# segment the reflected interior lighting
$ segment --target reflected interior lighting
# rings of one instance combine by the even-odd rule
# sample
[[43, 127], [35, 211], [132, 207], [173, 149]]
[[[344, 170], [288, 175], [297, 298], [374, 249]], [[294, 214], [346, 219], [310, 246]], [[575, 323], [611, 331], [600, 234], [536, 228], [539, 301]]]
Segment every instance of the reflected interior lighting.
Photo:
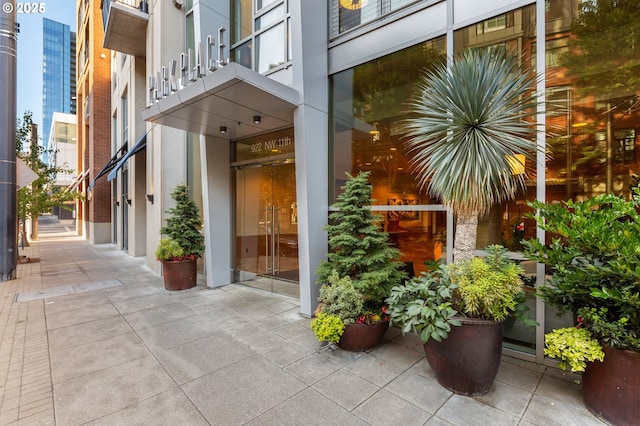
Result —
[[525, 170], [525, 163], [526, 159], [525, 155], [521, 154], [516, 154], [513, 156], [506, 156], [507, 161], [510, 167], [512, 175], [519, 175], [524, 174]]
[[573, 128], [584, 127], [588, 125], [588, 123], [586, 122], [580, 122], [572, 124], [572, 126]]
[[370, 162], [366, 162], [365, 165], [367, 166], [371, 166], [372, 163]]
[[377, 130], [371, 130], [368, 132], [372, 135], [378, 135], [381, 133]]
[[403, 171], [404, 170], [403, 167], [398, 167], [397, 170], [399, 171]]
[[280, 150], [276, 149], [271, 149], [271, 152], [276, 153], [280, 152]]
[[346, 9], [352, 10], [356, 10], [361, 8], [367, 4], [369, 0], [340, 0], [340, 6]]
[[395, 151], [398, 149], [395, 147], [391, 147], [390, 149], [391, 151]]

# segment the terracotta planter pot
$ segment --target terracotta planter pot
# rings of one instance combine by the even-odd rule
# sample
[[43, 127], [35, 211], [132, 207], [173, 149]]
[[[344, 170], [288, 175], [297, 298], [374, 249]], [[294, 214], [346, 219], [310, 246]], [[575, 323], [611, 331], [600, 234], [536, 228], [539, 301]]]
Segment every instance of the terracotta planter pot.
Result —
[[196, 260], [190, 260], [177, 261], [162, 261], [163, 269], [163, 279], [166, 290], [173, 291], [189, 289], [196, 285], [197, 275], [197, 267]]
[[344, 332], [337, 344], [340, 348], [350, 351], [363, 351], [371, 349], [377, 346], [381, 341], [389, 327], [389, 321], [385, 320], [382, 320], [372, 324], [350, 324], [346, 325]]
[[640, 420], [640, 353], [624, 350], [614, 349], [603, 346], [603, 350], [605, 354], [604, 361], [589, 362], [583, 374], [583, 397], [585, 405], [590, 411], [619, 426], [638, 425]]
[[488, 392], [498, 372], [502, 351], [503, 329], [503, 322], [469, 318], [458, 318], [462, 322], [461, 326], [452, 326], [448, 338], [440, 342], [430, 339], [424, 346], [426, 357], [439, 383], [444, 387], [455, 393], [468, 396], [479, 395]]

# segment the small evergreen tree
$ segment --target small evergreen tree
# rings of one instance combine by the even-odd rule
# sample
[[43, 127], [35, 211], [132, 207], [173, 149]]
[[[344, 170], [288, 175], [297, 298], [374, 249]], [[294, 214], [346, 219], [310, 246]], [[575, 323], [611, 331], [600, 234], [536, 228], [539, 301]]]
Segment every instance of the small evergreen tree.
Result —
[[177, 186], [171, 194], [172, 199], [176, 202], [176, 205], [165, 212], [171, 215], [168, 217], [166, 226], [161, 228], [161, 233], [167, 235], [172, 239], [176, 241], [183, 250], [186, 257], [200, 257], [204, 251], [204, 238], [200, 231], [202, 227], [202, 221], [200, 217], [198, 208], [194, 201], [189, 197], [189, 189], [187, 185], [182, 184]]
[[329, 223], [325, 228], [328, 232], [330, 252], [327, 259], [320, 264], [317, 271], [319, 283], [325, 284], [329, 282], [328, 278], [335, 269], [340, 277], [349, 276], [354, 286], [362, 295], [366, 305], [374, 309], [379, 307], [390, 293], [392, 287], [401, 283], [406, 276], [402, 263], [398, 261], [400, 252], [389, 243], [388, 234], [381, 229], [380, 218], [373, 215], [370, 208], [372, 188], [368, 180], [370, 172], [362, 172], [355, 177], [347, 173], [348, 179], [343, 192], [334, 205], [339, 210], [330, 214]]
[[[60, 166], [46, 164], [41, 160], [42, 154], [55, 155], [54, 151], [46, 149], [35, 140], [31, 140], [31, 132], [33, 124], [32, 112], [26, 110], [22, 118], [18, 120], [16, 134], [16, 156], [24, 161], [27, 166], [37, 174], [37, 179], [30, 184], [17, 190], [17, 213], [20, 221], [33, 220], [37, 225], [37, 220], [40, 215], [51, 212], [53, 207], [60, 207], [69, 210], [71, 209], [64, 203], [78, 199], [84, 199], [82, 193], [75, 191], [64, 191], [55, 186], [57, 173], [66, 173], [70, 170], [68, 165]], [[37, 228], [34, 227], [34, 234], [30, 237], [37, 238]]]

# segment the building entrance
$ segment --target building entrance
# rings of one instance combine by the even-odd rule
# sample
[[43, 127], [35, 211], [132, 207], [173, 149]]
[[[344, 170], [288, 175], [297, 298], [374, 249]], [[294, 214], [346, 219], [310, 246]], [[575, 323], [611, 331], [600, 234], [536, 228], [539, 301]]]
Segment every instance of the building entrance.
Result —
[[235, 267], [236, 281], [265, 290], [298, 298], [299, 294], [298, 231], [296, 195], [295, 166], [293, 158], [250, 165], [236, 168], [235, 174], [236, 188], [236, 223], [235, 227], [236, 243], [236, 258]]

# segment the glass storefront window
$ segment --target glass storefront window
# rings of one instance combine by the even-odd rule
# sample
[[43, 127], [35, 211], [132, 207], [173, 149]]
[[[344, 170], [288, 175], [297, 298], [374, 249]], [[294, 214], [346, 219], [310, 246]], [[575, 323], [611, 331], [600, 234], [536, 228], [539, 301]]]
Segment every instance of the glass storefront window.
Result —
[[[531, 64], [531, 58], [535, 58], [536, 30], [535, 6], [533, 5], [496, 16], [454, 32], [454, 51], [458, 53], [472, 47], [498, 46], [521, 56], [524, 64]], [[527, 206], [527, 202], [536, 199], [536, 175], [530, 172], [525, 189], [513, 200], [494, 207], [489, 214], [479, 220], [478, 234], [476, 248], [481, 249], [490, 244], [501, 244], [513, 251], [522, 251], [521, 240], [536, 237], [536, 226], [533, 220], [526, 217], [530, 210]], [[528, 170], [536, 169], [531, 164], [525, 164]], [[532, 267], [530, 272], [534, 273], [536, 269]]]
[[547, 61], [547, 92], [553, 92], [567, 87], [566, 108], [562, 124], [565, 130], [548, 138], [548, 143], [564, 154], [564, 161], [550, 161], [547, 165], [547, 174], [555, 179], [547, 182], [547, 201], [558, 201], [570, 198], [583, 199], [606, 192], [613, 192], [619, 195], [629, 196], [633, 177], [640, 168], [640, 161], [635, 154], [635, 148], [639, 143], [636, 130], [640, 125], [640, 73], [638, 69], [640, 37], [640, 10], [634, 2], [623, 1], [599, 6], [593, 1], [563, 0], [548, 0], [548, 10], [579, 11], [573, 18], [560, 20], [564, 25], [548, 26], [547, 41], [566, 40], [563, 52], [556, 61]]
[[[477, 47], [496, 46], [520, 56], [523, 63], [535, 69], [536, 23], [535, 4], [490, 18], [454, 32], [454, 52], [458, 53], [470, 48]], [[528, 172], [526, 186], [513, 200], [494, 206], [488, 214], [479, 219], [476, 247], [480, 250], [491, 244], [501, 244], [514, 253], [523, 250], [522, 240], [536, 237], [536, 228], [535, 221], [526, 215], [532, 211], [526, 204], [536, 198], [536, 184], [535, 165], [525, 163], [525, 167]], [[510, 318], [505, 322], [504, 337], [505, 347], [533, 354], [536, 349], [536, 330]], [[524, 260], [520, 263], [525, 272], [526, 305], [532, 318], [536, 319], [536, 299], [534, 286], [536, 279], [536, 263]], [[555, 101], [557, 105], [562, 105], [563, 93], [558, 91]]]
[[[638, 134], [640, 127], [640, 71], [638, 65], [640, 58], [640, 9], [635, 1], [602, 2], [578, 0], [546, 0], [546, 7], [546, 60], [546, 85], [547, 101], [551, 105], [547, 109], [547, 146], [553, 157], [546, 163], [546, 201], [559, 202], [571, 199], [580, 201], [603, 193], [613, 193], [626, 197], [630, 196], [640, 170], [640, 161], [635, 148], [640, 145]], [[545, 333], [559, 327], [572, 326], [575, 321], [570, 314], [557, 318], [555, 308], [547, 306], [545, 312]], [[553, 51], [558, 49], [560, 54], [554, 55]], [[547, 243], [552, 239], [547, 235]]]
[[332, 152], [332, 170], [333, 182], [330, 195], [332, 204], [347, 179], [346, 172], [354, 175], [361, 171], [371, 171], [370, 181], [373, 187], [374, 212], [381, 216], [381, 225], [390, 236], [391, 241], [402, 253], [401, 260], [406, 262], [408, 271], [417, 275], [428, 267], [424, 262], [445, 262], [446, 255], [447, 214], [437, 200], [431, 199], [419, 185], [410, 170], [410, 159], [406, 153], [399, 124], [408, 116], [406, 105], [413, 93], [414, 84], [422, 72], [446, 60], [445, 38], [441, 37], [403, 50], [331, 76], [331, 119], [333, 131]]
[[264, 73], [285, 64], [285, 44], [286, 40], [285, 35], [285, 29], [284, 22], [268, 30], [256, 37], [256, 65], [258, 73]]

